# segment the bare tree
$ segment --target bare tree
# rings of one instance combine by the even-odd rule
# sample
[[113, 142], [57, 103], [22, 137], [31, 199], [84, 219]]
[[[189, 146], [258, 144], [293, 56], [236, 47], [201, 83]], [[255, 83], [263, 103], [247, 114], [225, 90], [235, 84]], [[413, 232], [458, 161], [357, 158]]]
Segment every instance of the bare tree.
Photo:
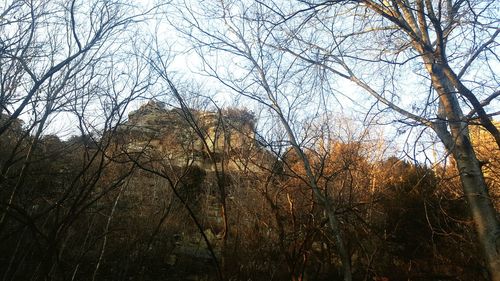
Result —
[[[293, 149], [304, 169], [301, 179], [312, 192], [317, 203], [323, 208], [342, 263], [342, 270], [345, 280], [352, 280], [350, 254], [343, 236], [341, 223], [336, 214], [335, 206], [330, 197], [322, 192], [318, 184], [319, 175], [312, 166], [306, 151], [311, 140], [310, 129], [303, 117], [312, 118], [325, 107], [326, 102], [309, 103], [313, 94], [321, 95], [327, 85], [308, 83], [301, 78], [312, 73], [307, 70], [303, 71], [295, 69], [294, 57], [282, 52], [277, 52], [270, 46], [268, 41], [272, 41], [272, 33], [266, 27], [267, 23], [263, 17], [255, 21], [248, 21], [259, 12], [259, 7], [251, 4], [219, 2], [212, 5], [202, 7], [186, 6], [178, 11], [185, 25], [177, 27], [192, 43], [202, 60], [205, 73], [216, 79], [235, 93], [266, 109], [269, 120], [273, 120], [272, 126], [279, 126], [282, 130], [284, 139], [282, 141]], [[230, 60], [220, 60], [221, 66], [216, 59], [220, 56], [229, 56]], [[235, 65], [222, 65], [231, 60], [235, 61]]]
[[[134, 100], [143, 95], [152, 83], [151, 77], [134, 53], [138, 47], [135, 40], [131, 40], [138, 23], [143, 22], [148, 11], [140, 11], [122, 2], [95, 1], [82, 3], [78, 1], [5, 1], [2, 7], [0, 23], [0, 137], [7, 145], [0, 164], [0, 182], [2, 197], [0, 204], [0, 233], [4, 241], [2, 245], [10, 251], [9, 266], [3, 274], [3, 280], [12, 280], [22, 276], [36, 280], [48, 280], [66, 275], [61, 269], [61, 261], [65, 256], [67, 246], [75, 235], [73, 228], [81, 217], [95, 210], [98, 201], [124, 184], [125, 180], [135, 167], [132, 163], [121, 169], [113, 169], [114, 157], [108, 153], [116, 127], [124, 118], [127, 106]], [[71, 132], [81, 135], [65, 141], [59, 140], [57, 136], [48, 136], [50, 124], [53, 128], [73, 126]], [[14, 239], [20, 246], [13, 250], [7, 244]]]
[[500, 149], [500, 135], [490, 118], [499, 113], [494, 111], [495, 99], [500, 93], [498, 89], [498, 74], [494, 70], [498, 63], [498, 8], [495, 1], [380, 1], [298, 1], [299, 7], [284, 6], [277, 2], [258, 1], [262, 12], [253, 20], [270, 22], [269, 29], [277, 39], [276, 50], [291, 54], [313, 67], [320, 67], [335, 76], [348, 80], [373, 97], [378, 102], [402, 117], [401, 122], [411, 125], [422, 125], [434, 131], [445, 147], [455, 158], [462, 183], [462, 188], [473, 218], [489, 272], [493, 280], [500, 280], [500, 225], [475, 150], [471, 144], [468, 126], [475, 124], [483, 126], [493, 137]]
[[[2, 62], [0, 78], [1, 88], [0, 97], [1, 113], [0, 135], [4, 134], [9, 127], [21, 117], [26, 120], [27, 134], [33, 134], [25, 157], [23, 169], [27, 168], [33, 151], [40, 137], [46, 130], [48, 124], [59, 113], [72, 110], [75, 105], [84, 109], [90, 108], [87, 97], [95, 97], [99, 95], [98, 88], [90, 89], [90, 85], [100, 79], [103, 72], [98, 68], [118, 46], [117, 34], [133, 23], [144, 17], [143, 13], [135, 12], [121, 3], [111, 3], [100, 1], [83, 4], [76, 1], [65, 2], [49, 1], [9, 1], [5, 3], [0, 26], [2, 37], [0, 58]], [[2, 172], [0, 183], [5, 179], [10, 166], [15, 159], [10, 158], [1, 168]], [[16, 186], [8, 198], [13, 198], [18, 190]], [[107, 105], [108, 114], [111, 109], [111, 105]], [[16, 155], [16, 150], [13, 150], [11, 156]], [[115, 73], [114, 80], [119, 76]]]

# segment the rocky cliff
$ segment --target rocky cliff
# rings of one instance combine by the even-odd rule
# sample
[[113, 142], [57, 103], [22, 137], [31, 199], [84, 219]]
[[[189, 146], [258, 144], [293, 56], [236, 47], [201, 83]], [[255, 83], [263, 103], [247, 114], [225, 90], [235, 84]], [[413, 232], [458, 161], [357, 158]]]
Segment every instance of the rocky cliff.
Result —
[[[172, 179], [170, 183], [145, 171], [136, 172], [130, 179], [129, 185], [134, 187], [123, 200], [142, 211], [134, 211], [133, 214], [144, 214], [141, 220], [149, 220], [146, 203], [160, 209], [162, 199], [158, 198], [157, 203], [147, 203], [152, 201], [151, 196], [162, 194], [162, 190], [169, 190], [171, 182], [179, 183], [175, 188], [178, 196], [185, 200], [198, 218], [205, 236], [210, 242], [216, 255], [220, 255], [224, 225], [222, 198], [231, 198], [244, 191], [244, 186], [252, 183], [247, 174], [259, 173], [264, 166], [271, 167], [273, 158], [267, 151], [256, 144], [254, 118], [253, 114], [245, 110], [233, 109], [214, 111], [191, 110], [187, 112], [177, 108], [168, 108], [160, 102], [150, 101], [129, 114], [127, 121], [119, 127], [116, 137], [119, 151], [126, 152], [129, 156], [138, 155], [149, 168], [154, 169]], [[210, 275], [215, 276], [213, 271], [213, 260], [199, 229], [193, 229], [192, 219], [188, 216], [184, 206], [174, 196], [172, 208], [183, 214], [177, 214], [165, 232], [169, 233], [168, 241], [173, 241], [165, 252], [167, 257], [164, 265], [168, 267], [169, 280], [203, 280]], [[184, 222], [191, 227], [182, 226]]]
[[120, 126], [121, 142], [129, 153], [136, 152], [153, 152], [163, 160], [167, 160], [176, 166], [185, 166], [186, 163], [195, 165], [206, 171], [213, 171], [215, 163], [224, 163], [226, 169], [235, 171], [244, 168], [258, 169], [257, 165], [252, 165], [249, 158], [262, 157], [262, 150], [256, 154], [255, 131], [254, 123], [255, 119], [252, 113], [246, 110], [234, 109], [221, 110], [217, 112], [213, 111], [191, 110], [187, 112], [180, 109], [167, 109], [162, 102], [150, 101], [129, 114], [128, 122]]

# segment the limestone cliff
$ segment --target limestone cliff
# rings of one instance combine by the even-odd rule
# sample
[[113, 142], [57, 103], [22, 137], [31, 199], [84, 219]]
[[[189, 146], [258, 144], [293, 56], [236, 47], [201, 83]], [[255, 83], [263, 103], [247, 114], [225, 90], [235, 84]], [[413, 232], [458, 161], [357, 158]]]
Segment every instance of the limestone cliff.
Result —
[[235, 109], [222, 110], [218, 112], [211, 111], [191, 110], [187, 112], [174, 108], [168, 110], [162, 102], [151, 101], [141, 106], [138, 110], [130, 113], [127, 122], [120, 126], [121, 142], [129, 153], [152, 151], [163, 160], [170, 160], [174, 166], [183, 166], [187, 163], [196, 165], [205, 170], [213, 170], [214, 163], [226, 161], [225, 165], [231, 170], [236, 170], [247, 164], [242, 162], [243, 158], [254, 157], [251, 151], [255, 149], [254, 117], [252, 113], [245, 110]]

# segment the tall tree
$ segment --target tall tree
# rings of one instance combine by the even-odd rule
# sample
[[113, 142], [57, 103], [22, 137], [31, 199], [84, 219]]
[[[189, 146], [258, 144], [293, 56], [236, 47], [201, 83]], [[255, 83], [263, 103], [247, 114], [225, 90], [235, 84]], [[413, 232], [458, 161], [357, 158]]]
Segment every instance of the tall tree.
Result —
[[312, 66], [321, 68], [336, 76], [352, 82], [378, 102], [399, 115], [402, 122], [411, 125], [422, 125], [434, 131], [448, 152], [455, 158], [462, 184], [462, 189], [474, 220], [480, 244], [492, 279], [500, 281], [500, 225], [475, 150], [470, 141], [469, 125], [480, 124], [491, 134], [500, 149], [500, 133], [489, 118], [499, 113], [493, 111], [495, 100], [500, 94], [498, 87], [498, 39], [498, 2], [489, 0], [483, 1], [423, 1], [388, 1], [360, 0], [356, 1], [296, 1], [299, 7], [276, 2], [259, 1], [262, 11], [254, 20], [270, 22], [269, 27], [277, 38], [276, 50], [292, 54]]
[[[293, 124], [297, 117], [312, 111], [313, 107], [302, 107], [305, 100], [315, 101], [313, 85], [325, 85], [337, 78], [342, 78], [357, 86], [360, 92], [348, 98], [362, 104], [366, 98], [363, 93], [369, 94], [377, 104], [374, 108], [395, 113], [395, 119], [404, 124], [432, 130], [456, 161], [462, 184], [462, 189], [471, 212], [488, 269], [493, 280], [500, 280], [500, 225], [475, 150], [470, 141], [469, 125], [480, 124], [491, 134], [500, 149], [500, 133], [490, 119], [499, 113], [494, 111], [495, 100], [500, 94], [498, 87], [498, 74], [494, 71], [498, 64], [498, 3], [492, 0], [476, 1], [459, 0], [455, 1], [421, 0], [413, 1], [392, 0], [322, 1], [307, 0], [294, 2], [274, 1], [245, 2], [223, 1], [201, 8], [188, 4], [185, 9], [178, 11], [188, 25], [178, 28], [193, 41], [204, 62], [205, 70], [237, 93], [269, 108], [282, 125], [290, 143], [301, 157], [307, 172], [310, 164], [302, 149], [303, 140], [298, 139]], [[349, 267], [348, 255], [343, 253], [341, 238], [337, 243], [345, 265]], [[315, 189], [315, 173], [307, 173], [311, 188]], [[232, 57], [226, 66], [224, 58], [218, 56], [222, 52]], [[349, 279], [349, 269], [345, 269], [345, 278]], [[335, 230], [335, 219], [333, 215], [332, 225]], [[335, 93], [331, 87], [325, 89]]]
[[326, 85], [304, 82], [303, 77], [312, 74], [307, 70], [300, 70], [290, 54], [276, 51], [269, 43], [273, 37], [264, 18], [260, 17], [255, 21], [249, 20], [262, 11], [260, 6], [241, 2], [218, 2], [203, 7], [187, 4], [176, 12], [184, 24], [176, 26], [191, 42], [202, 60], [205, 73], [218, 81], [238, 95], [248, 99], [257, 106], [265, 109], [273, 126], [281, 129], [281, 142], [293, 150], [304, 170], [301, 180], [314, 193], [314, 200], [322, 207], [341, 260], [342, 271], [345, 280], [352, 280], [350, 254], [345, 241], [341, 223], [336, 213], [336, 207], [331, 197], [323, 192], [318, 184], [320, 172], [313, 167], [307, 151], [314, 139], [312, 126], [307, 122], [320, 116], [327, 102], [309, 103], [312, 97], [305, 94], [306, 92], [320, 96]]
[[[4, 281], [19, 278], [16, 274], [35, 280], [48, 280], [66, 274], [61, 271], [61, 261], [67, 241], [71, 241], [73, 227], [78, 219], [108, 192], [122, 185], [133, 168], [133, 164], [114, 174], [108, 169], [114, 161], [107, 151], [117, 124], [121, 121], [130, 102], [142, 95], [151, 84], [151, 75], [134, 54], [138, 47], [135, 40], [131, 40], [138, 23], [143, 22], [148, 11], [142, 11], [120, 1], [29, 1], [11, 0], [4, 2], [0, 9], [0, 139], [5, 146], [0, 157], [0, 187], [2, 195], [0, 201], [0, 235], [5, 243], [1, 245], [9, 250], [9, 265], [3, 273]], [[58, 129], [71, 126], [72, 132], [81, 135], [64, 142], [53, 136], [46, 136]], [[15, 250], [7, 244], [15, 240], [18, 246]]]

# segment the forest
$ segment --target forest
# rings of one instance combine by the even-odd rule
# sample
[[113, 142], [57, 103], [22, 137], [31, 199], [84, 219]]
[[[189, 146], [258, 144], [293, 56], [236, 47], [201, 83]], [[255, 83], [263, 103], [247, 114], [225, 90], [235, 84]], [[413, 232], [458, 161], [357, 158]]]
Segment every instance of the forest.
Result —
[[298, 281], [487, 280], [500, 281], [500, 110], [499, 43], [500, 2], [493, 0], [173, 0], [169, 1], [75, 0], [7, 0], [0, 3], [0, 281], [41, 280], [247, 281], [284, 280]]

